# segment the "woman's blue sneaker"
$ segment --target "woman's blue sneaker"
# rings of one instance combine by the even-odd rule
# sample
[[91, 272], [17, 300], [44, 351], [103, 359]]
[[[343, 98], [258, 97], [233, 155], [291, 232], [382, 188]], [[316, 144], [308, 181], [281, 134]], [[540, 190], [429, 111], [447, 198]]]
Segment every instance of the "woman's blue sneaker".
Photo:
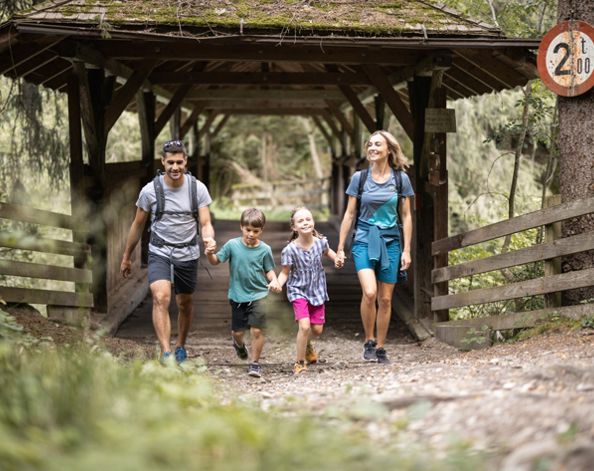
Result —
[[175, 350], [175, 358], [177, 362], [177, 363], [181, 363], [187, 359], [187, 353], [186, 349], [182, 346], [178, 346]]

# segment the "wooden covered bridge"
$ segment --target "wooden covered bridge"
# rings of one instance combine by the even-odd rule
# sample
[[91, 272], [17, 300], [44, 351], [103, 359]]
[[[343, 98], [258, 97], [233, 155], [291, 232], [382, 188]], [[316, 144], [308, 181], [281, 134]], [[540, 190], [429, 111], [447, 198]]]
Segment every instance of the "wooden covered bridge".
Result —
[[[447, 251], [456, 248], [456, 242], [435, 242], [448, 237], [448, 192], [446, 136], [454, 121], [446, 101], [517, 87], [536, 77], [534, 50], [539, 41], [506, 39], [500, 30], [424, 1], [266, 1], [208, 1], [112, 0], [46, 1], [0, 25], [0, 73], [68, 94], [72, 217], [59, 217], [2, 203], [0, 217], [61, 225], [73, 231], [74, 243], [29, 242], [29, 248], [75, 255], [73, 269], [48, 269], [4, 262], [0, 274], [63, 279], [77, 282], [76, 294], [0, 287], [0, 297], [8, 301], [26, 301], [61, 306], [49, 310], [54, 315], [79, 316], [73, 307], [91, 307], [113, 325], [119, 324], [146, 296], [146, 280], [141, 276], [123, 285], [118, 266], [138, 189], [152, 177], [158, 165], [155, 140], [169, 123], [170, 135], [192, 141], [191, 169], [208, 185], [210, 161], [218, 157], [210, 153], [210, 144], [230, 115], [298, 115], [310, 117], [327, 140], [333, 155], [329, 204], [335, 220], [343, 213], [345, 185], [362, 153], [362, 134], [384, 128], [387, 110], [392, 113], [414, 146], [411, 180], [416, 188], [413, 275], [403, 317], [418, 336], [433, 328], [433, 321], [448, 321], [448, 307], [464, 305], [450, 300], [447, 281], [458, 275], [443, 272], [447, 264]], [[143, 152], [136, 162], [107, 164], [105, 153], [108, 134], [124, 110], [138, 112]], [[137, 274], [146, 255], [146, 239], [135, 257]], [[20, 244], [4, 236], [4, 247]], [[87, 248], [91, 251], [92, 265], [84, 255]], [[354, 275], [347, 283], [357, 285]]]

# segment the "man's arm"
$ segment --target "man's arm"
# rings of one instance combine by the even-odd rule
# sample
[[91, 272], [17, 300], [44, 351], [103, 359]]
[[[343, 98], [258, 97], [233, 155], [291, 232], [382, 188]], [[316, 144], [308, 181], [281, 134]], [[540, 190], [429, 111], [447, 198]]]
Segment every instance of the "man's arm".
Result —
[[120, 272], [125, 279], [131, 274], [131, 255], [140, 239], [145, 225], [148, 219], [149, 213], [140, 208], [137, 208], [136, 214], [131, 226], [128, 234], [120, 268]]
[[[208, 206], [203, 207], [199, 208], [198, 212], [201, 229], [202, 240], [205, 246], [205, 249], [210, 249], [214, 251], [216, 247], [215, 234], [214, 229], [212, 225], [210, 212]], [[209, 257], [209, 261], [212, 262]]]

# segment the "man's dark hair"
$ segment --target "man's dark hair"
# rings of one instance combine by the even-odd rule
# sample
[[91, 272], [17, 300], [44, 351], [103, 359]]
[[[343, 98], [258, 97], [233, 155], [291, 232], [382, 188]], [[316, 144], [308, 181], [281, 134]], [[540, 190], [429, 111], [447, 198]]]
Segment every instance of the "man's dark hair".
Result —
[[266, 222], [266, 218], [264, 214], [261, 210], [254, 208], [250, 208], [243, 211], [241, 215], [240, 222], [241, 227], [250, 226], [257, 228], [263, 228]]
[[176, 153], [183, 153], [187, 157], [187, 152], [182, 140], [171, 140], [167, 141], [163, 144], [162, 153], [163, 158], [167, 153], [175, 154]]

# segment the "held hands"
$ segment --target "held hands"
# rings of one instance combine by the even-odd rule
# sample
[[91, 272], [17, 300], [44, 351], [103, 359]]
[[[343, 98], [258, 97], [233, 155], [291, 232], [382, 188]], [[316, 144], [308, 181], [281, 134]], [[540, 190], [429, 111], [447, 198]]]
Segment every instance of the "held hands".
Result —
[[336, 254], [335, 261], [335, 268], [339, 269], [343, 267], [345, 263], [346, 257], [344, 250], [338, 250]]
[[214, 254], [216, 251], [217, 245], [215, 239], [208, 237], [209, 238], [204, 238], [203, 241], [205, 249], [205, 255]]
[[267, 285], [269, 290], [275, 293], [280, 293], [282, 290], [282, 288], [279, 283], [277, 279], [274, 279]]

